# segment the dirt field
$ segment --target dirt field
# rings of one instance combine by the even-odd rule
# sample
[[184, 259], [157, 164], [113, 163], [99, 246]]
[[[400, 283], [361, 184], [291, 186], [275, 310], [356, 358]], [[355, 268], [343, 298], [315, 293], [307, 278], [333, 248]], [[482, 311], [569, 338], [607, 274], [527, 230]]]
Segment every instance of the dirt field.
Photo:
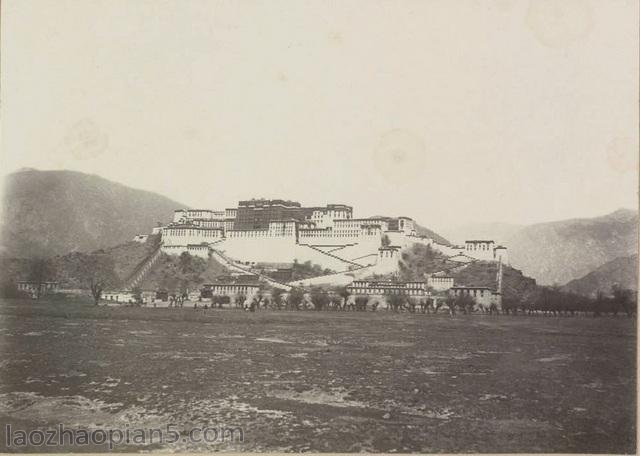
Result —
[[[106, 428], [127, 427], [162, 427], [171, 422], [186, 430], [198, 426], [242, 426], [245, 442], [153, 444], [149, 446], [119, 445], [116, 450], [191, 450], [381, 452], [635, 452], [635, 322], [625, 318], [443, 316], [379, 313], [307, 312], [266, 312], [253, 314], [230, 310], [212, 311], [194, 317], [194, 309], [118, 309], [121, 320], [68, 313], [66, 318], [35, 311], [18, 317], [14, 302], [0, 303], [1, 376], [0, 381], [0, 451], [16, 451], [6, 446], [5, 423], [24, 429], [85, 425]], [[31, 451], [104, 451], [106, 447], [36, 447]]]

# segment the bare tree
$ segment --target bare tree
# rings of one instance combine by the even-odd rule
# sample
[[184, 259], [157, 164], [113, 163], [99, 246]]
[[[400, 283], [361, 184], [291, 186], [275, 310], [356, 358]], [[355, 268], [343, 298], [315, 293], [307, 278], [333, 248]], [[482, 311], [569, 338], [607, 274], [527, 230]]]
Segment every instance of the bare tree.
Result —
[[35, 284], [36, 299], [39, 300], [45, 288], [45, 282], [49, 281], [55, 274], [52, 263], [48, 259], [42, 258], [36, 258], [30, 263], [29, 276], [29, 281]]
[[118, 279], [115, 273], [114, 268], [113, 259], [105, 254], [93, 254], [89, 256], [85, 269], [85, 282], [89, 288], [95, 305], [99, 304], [103, 291], [108, 287], [113, 286], [118, 283]]

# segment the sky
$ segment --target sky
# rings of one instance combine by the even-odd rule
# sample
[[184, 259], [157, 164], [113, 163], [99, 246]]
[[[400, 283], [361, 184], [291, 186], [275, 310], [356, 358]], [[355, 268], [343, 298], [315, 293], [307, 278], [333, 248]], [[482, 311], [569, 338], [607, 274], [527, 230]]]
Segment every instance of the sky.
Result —
[[638, 207], [638, 2], [603, 0], [386, 1], [376, 0], [315, 1], [77, 0], [7, 1], [2, 2], [1, 53], [1, 168], [3, 175], [24, 167], [77, 170], [164, 195], [190, 207], [225, 208], [251, 197], [295, 199], [306, 205], [341, 203], [353, 204], [355, 215], [407, 215], [432, 228], [479, 222], [529, 223], [605, 214], [621, 207]]

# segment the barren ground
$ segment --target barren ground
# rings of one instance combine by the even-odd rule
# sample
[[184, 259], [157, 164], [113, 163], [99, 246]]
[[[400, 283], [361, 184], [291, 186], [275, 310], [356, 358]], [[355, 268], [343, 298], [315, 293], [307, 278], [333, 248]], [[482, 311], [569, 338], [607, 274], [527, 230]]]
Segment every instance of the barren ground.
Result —
[[[7, 301], [0, 303], [0, 425], [0, 451], [17, 451], [5, 445], [5, 423], [21, 429], [89, 426], [105, 428], [128, 427], [163, 427], [172, 422], [180, 429], [208, 426], [241, 426], [245, 442], [152, 444], [148, 446], [120, 445], [115, 450], [189, 450], [381, 452], [635, 452], [635, 322], [626, 318], [467, 316], [334, 312], [262, 312], [253, 314], [234, 310], [198, 311], [191, 309], [116, 309], [60, 313], [45, 310], [48, 303]], [[105, 451], [105, 447], [30, 447], [29, 451]], [[50, 309], [61, 309], [65, 304], [51, 304]]]

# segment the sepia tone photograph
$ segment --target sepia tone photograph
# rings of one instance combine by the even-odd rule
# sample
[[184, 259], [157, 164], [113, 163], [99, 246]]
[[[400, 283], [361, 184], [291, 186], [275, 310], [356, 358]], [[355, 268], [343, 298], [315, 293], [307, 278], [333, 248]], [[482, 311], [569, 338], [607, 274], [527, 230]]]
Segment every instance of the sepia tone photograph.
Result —
[[0, 453], [276, 453], [565, 453], [637, 454], [637, 369], [639, 53], [640, 5], [634, 0], [4, 0], [0, 12]]

